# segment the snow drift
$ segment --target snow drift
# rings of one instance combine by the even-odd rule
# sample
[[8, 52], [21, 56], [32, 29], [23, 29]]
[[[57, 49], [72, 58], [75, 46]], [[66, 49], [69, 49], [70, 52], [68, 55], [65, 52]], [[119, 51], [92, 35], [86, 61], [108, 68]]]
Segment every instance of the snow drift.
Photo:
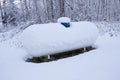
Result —
[[21, 42], [22, 42], [24, 47], [29, 54], [35, 57], [46, 55], [57, 53], [58, 53], [62, 52], [76, 49], [81, 48], [87, 47], [88, 46], [92, 46], [95, 42], [98, 36], [98, 30], [95, 24], [90, 22], [71, 22], [71, 26], [70, 28], [66, 28], [62, 25], [59, 23], [40, 24], [36, 24], [29, 27], [24, 30], [22, 34], [21, 34], [19, 38]]

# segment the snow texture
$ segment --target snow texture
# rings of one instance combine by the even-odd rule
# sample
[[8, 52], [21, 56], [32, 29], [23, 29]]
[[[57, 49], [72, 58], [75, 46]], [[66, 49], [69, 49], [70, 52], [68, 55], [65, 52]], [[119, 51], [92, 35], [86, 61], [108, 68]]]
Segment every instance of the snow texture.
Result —
[[71, 25], [73, 25], [69, 28], [66, 28], [62, 25], [59, 23], [40, 24], [36, 24], [29, 27], [25, 29], [19, 38], [19, 41], [21, 41], [26, 51], [31, 55], [35, 57], [46, 55], [57, 53], [58, 53], [62, 52], [76, 49], [81, 48], [87, 47], [88, 46], [92, 46], [95, 42], [98, 36], [98, 30], [95, 24], [90, 22], [72, 22]]

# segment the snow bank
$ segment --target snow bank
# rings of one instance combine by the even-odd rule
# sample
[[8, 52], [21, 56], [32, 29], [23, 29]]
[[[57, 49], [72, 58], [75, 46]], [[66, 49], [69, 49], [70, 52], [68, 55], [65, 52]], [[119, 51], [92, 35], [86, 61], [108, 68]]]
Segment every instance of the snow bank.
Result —
[[36, 24], [29, 27], [24, 30], [22, 34], [21, 34], [19, 38], [27, 52], [33, 56], [37, 57], [40, 56], [56, 53], [72, 50], [80, 48], [82, 48], [93, 45], [95, 42], [98, 36], [98, 31], [96, 25], [94, 23], [86, 22], [72, 22], [70, 28], [66, 28], [62, 25], [59, 23], [40, 24]]

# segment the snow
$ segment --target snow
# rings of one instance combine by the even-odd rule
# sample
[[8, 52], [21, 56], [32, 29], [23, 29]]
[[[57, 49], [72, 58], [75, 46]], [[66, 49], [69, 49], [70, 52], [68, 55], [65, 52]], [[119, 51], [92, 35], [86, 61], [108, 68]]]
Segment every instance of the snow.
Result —
[[66, 28], [61, 25], [62, 24], [57, 23], [41, 24], [36, 24], [29, 27], [25, 29], [19, 38], [19, 39], [23, 44], [24, 47], [29, 54], [36, 57], [46, 55], [53, 54], [66, 51], [72, 50], [80, 48], [89, 47], [87, 46], [92, 46], [95, 42], [98, 36], [98, 30], [94, 23], [88, 22], [72, 22], [71, 25], [73, 25], [69, 28]]
[[[72, 57], [67, 58], [58, 60], [59, 61], [55, 61], [43, 63], [38, 64], [25, 62], [26, 57], [30, 56], [28, 55], [30, 54], [26, 52], [22, 46], [22, 45], [17, 39], [18, 34], [12, 38], [8, 39], [4, 41], [0, 41], [0, 80], [120, 80], [120, 75], [119, 77], [120, 71], [120, 36], [114, 37], [116, 36], [110, 37], [109, 38], [109, 33], [103, 35], [98, 38], [95, 44], [97, 48], [98, 49], [93, 50], [89, 52]], [[119, 33], [118, 34], [119, 36]]]
[[70, 23], [71, 22], [70, 18], [66, 17], [61, 17], [56, 21], [59, 23], [65, 22]]
[[[99, 29], [100, 36], [101, 35], [103, 35], [107, 33], [108, 34], [111, 36], [120, 36], [120, 22], [94, 22]], [[118, 33], [119, 33], [119, 34], [118, 35]]]
[[0, 80], [57, 80], [55, 79], [60, 80], [120, 80], [120, 75], [119, 77], [120, 71], [120, 49], [120, 38], [118, 37], [108, 37], [108, 35], [104, 35], [104, 36], [99, 37], [96, 42], [95, 45], [99, 46], [98, 47], [97, 49], [80, 55], [69, 58], [62, 59], [57, 61], [49, 62], [40, 64], [28, 63], [24, 61], [24, 59], [28, 53], [23, 49], [17, 46], [15, 48], [14, 44], [10, 46], [9, 47], [9, 42], [16, 41], [16, 38], [13, 38], [4, 42], [0, 43]]

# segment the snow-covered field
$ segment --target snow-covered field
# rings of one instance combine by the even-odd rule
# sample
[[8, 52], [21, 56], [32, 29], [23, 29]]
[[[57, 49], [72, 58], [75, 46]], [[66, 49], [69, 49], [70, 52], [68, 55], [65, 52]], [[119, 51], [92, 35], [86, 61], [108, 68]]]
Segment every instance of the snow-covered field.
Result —
[[[98, 38], [95, 44], [97, 47], [97, 49], [85, 53], [80, 55], [68, 58], [62, 59], [57, 61], [42, 63], [38, 64], [25, 62], [26, 57], [28, 57], [28, 53], [23, 49], [21, 43], [18, 41], [16, 36], [10, 39], [6, 38], [5, 38], [4, 42], [1, 38], [0, 47], [0, 80], [120, 80], [120, 75], [119, 77], [120, 71], [120, 41], [119, 30], [116, 34], [118, 35], [110, 37], [109, 34], [111, 33], [107, 32], [106, 34], [104, 33]], [[101, 31], [105, 29], [100, 29]]]

